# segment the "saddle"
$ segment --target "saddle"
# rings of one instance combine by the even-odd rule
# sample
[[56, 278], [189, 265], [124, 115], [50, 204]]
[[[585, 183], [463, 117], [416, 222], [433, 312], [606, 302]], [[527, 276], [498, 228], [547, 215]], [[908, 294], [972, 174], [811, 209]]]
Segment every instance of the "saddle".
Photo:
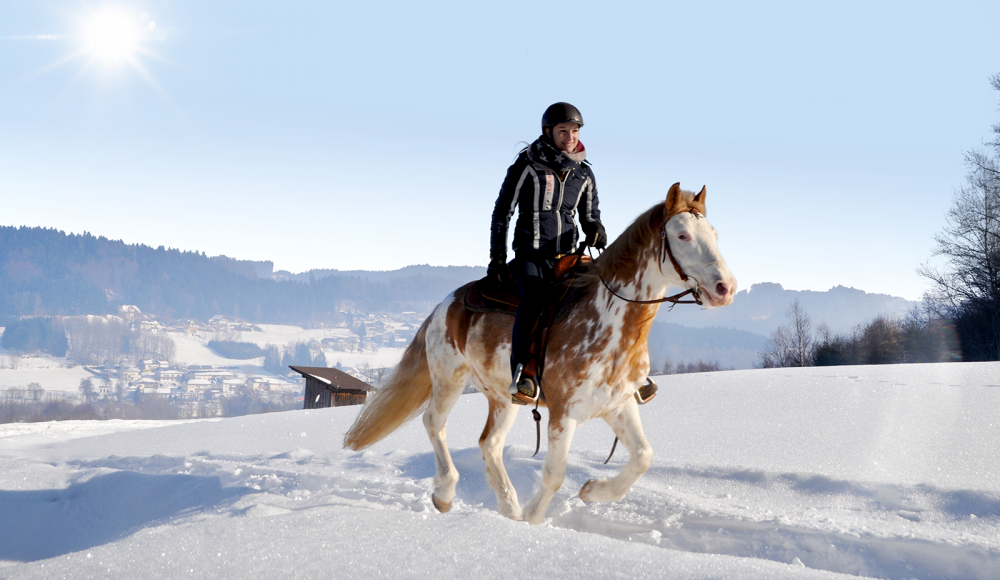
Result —
[[[501, 285], [497, 284], [485, 277], [477, 281], [468, 289], [464, 298], [465, 307], [472, 312], [506, 313], [512, 315], [516, 315], [520, 304], [515, 283], [512, 276], [508, 276], [507, 282]], [[573, 254], [560, 257], [555, 264], [555, 286], [554, 291], [550, 297], [552, 303], [548, 305], [541, 318], [545, 318], [551, 308], [563, 301], [570, 293], [574, 294], [573, 299], [578, 298], [578, 293], [571, 292], [570, 278], [569, 274], [579, 265], [591, 261], [590, 257], [583, 255]], [[560, 317], [552, 321], [562, 320], [568, 312], [569, 308], [561, 308]]]
[[[555, 283], [548, 298], [550, 302], [544, 309], [539, 317], [532, 334], [532, 343], [530, 349], [530, 359], [524, 363], [524, 374], [529, 377], [534, 377], [540, 381], [549, 329], [552, 325], [566, 318], [574, 305], [583, 293], [583, 288], [572, 284], [573, 273], [581, 268], [584, 263], [592, 261], [589, 257], [581, 254], [572, 254], [558, 258], [555, 267]], [[510, 276], [505, 284], [499, 285], [484, 277], [471, 285], [465, 294], [464, 305], [470, 312], [483, 312], [516, 315], [520, 302], [514, 282]]]
[[[496, 284], [487, 277], [475, 281], [465, 294], [465, 307], [471, 312], [496, 312], [515, 316], [522, 302], [517, 296], [517, 287], [512, 276], [508, 276], [505, 284]], [[561, 306], [552, 322], [562, 320], [569, 312], [569, 306], [579, 298], [579, 292], [572, 286], [570, 273], [579, 265], [590, 261], [590, 257], [577, 254], [560, 257], [556, 262], [555, 273], [555, 285], [549, 297], [551, 303], [547, 305], [538, 320], [546, 319], [546, 314], [552, 314], [552, 307]], [[572, 301], [566, 299], [572, 297]]]

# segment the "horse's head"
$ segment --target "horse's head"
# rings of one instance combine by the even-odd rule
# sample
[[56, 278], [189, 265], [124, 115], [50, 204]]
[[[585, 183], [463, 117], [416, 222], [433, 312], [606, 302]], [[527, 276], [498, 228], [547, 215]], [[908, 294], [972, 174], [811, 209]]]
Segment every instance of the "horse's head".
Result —
[[686, 288], [698, 289], [705, 304], [712, 307], [726, 306], [731, 303], [735, 295], [737, 284], [717, 246], [718, 231], [707, 221], [705, 205], [706, 191], [704, 187], [697, 195], [681, 190], [679, 183], [675, 183], [669, 190], [663, 209], [662, 218], [666, 221], [662, 231], [666, 242], [661, 259], [662, 272], [668, 276], [675, 275], [678, 279], [669, 281]]

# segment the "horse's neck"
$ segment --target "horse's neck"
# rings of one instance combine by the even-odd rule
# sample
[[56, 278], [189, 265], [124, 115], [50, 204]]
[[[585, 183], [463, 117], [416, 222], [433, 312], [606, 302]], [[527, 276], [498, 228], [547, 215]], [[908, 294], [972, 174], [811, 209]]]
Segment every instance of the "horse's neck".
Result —
[[645, 349], [646, 339], [660, 304], [640, 304], [624, 301], [620, 297], [636, 300], [651, 300], [662, 298], [668, 289], [655, 258], [647, 258], [635, 271], [624, 278], [620, 276], [608, 283], [618, 296], [614, 296], [599, 280], [595, 300], [595, 305], [612, 327], [618, 327], [624, 340], [622, 345], [625, 349], [632, 350], [638, 347]]

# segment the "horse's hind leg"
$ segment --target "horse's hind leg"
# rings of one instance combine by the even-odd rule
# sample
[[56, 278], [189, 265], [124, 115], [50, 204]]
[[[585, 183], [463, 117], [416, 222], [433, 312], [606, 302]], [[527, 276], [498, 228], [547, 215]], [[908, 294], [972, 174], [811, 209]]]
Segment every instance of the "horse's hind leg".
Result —
[[522, 516], [516, 492], [503, 464], [502, 454], [506, 436], [516, 419], [517, 410], [512, 403], [489, 396], [489, 417], [479, 442], [486, 468], [487, 479], [489, 484], [495, 492], [500, 514], [515, 520], [520, 520]]
[[524, 516], [527, 521], [532, 524], [541, 524], [544, 520], [546, 510], [552, 498], [561, 486], [565, 477], [566, 461], [577, 423], [575, 420], [564, 416], [558, 423], [554, 423], [551, 418], [553, 411], [550, 407], [550, 414], [548, 448], [543, 466], [541, 486], [526, 506]]
[[581, 488], [580, 498], [587, 502], [608, 501], [618, 501], [624, 498], [627, 492], [639, 477], [647, 471], [652, 461], [653, 452], [644, 435], [638, 412], [638, 404], [632, 399], [616, 413], [605, 417], [605, 421], [609, 424], [630, 453], [630, 459], [620, 474], [610, 479], [590, 480]]
[[448, 450], [446, 440], [446, 424], [448, 415], [462, 393], [468, 376], [468, 368], [462, 361], [453, 366], [440, 364], [431, 366], [430, 371], [433, 384], [432, 400], [423, 416], [423, 422], [435, 451], [436, 470], [432, 500], [435, 507], [442, 513], [450, 510], [459, 476]]

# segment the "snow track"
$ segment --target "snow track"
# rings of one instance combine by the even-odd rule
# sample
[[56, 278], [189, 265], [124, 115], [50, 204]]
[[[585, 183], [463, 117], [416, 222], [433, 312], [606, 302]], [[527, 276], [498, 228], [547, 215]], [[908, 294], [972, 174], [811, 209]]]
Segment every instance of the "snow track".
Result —
[[[613, 436], [601, 422], [589, 423], [579, 429], [568, 464], [567, 478], [540, 528], [497, 516], [476, 441], [487, 409], [480, 395], [463, 396], [451, 417], [448, 441], [461, 476], [452, 513], [436, 514], [429, 499], [435, 459], [418, 420], [369, 450], [351, 454], [340, 449], [340, 438], [357, 410], [346, 408], [158, 425], [124, 422], [23, 425], [0, 431], [0, 578], [50, 577], [60, 575], [133, 577], [228, 576], [329, 577], [333, 565], [339, 577], [418, 576], [465, 577], [474, 569], [483, 577], [509, 577], [509, 571], [562, 561], [551, 577], [766, 578], [834, 578], [844, 574], [894, 579], [1000, 578], [1000, 488], [991, 472], [1000, 440], [991, 425], [1000, 401], [1000, 390], [980, 386], [995, 377], [998, 365], [951, 365], [960, 372], [948, 384], [973, 384], [964, 387], [924, 386], [922, 380], [940, 378], [939, 365], [874, 369], [846, 369], [842, 376], [825, 369], [670, 377], [657, 402], [642, 410], [648, 436], [657, 454], [653, 465], [621, 503], [585, 504], [576, 495], [586, 480], [614, 475], [628, 457], [623, 449], [609, 465], [602, 465]], [[522, 503], [535, 486], [541, 458], [532, 458], [534, 429], [526, 413], [512, 431], [504, 459]], [[879, 382], [888, 374], [897, 385]]]

